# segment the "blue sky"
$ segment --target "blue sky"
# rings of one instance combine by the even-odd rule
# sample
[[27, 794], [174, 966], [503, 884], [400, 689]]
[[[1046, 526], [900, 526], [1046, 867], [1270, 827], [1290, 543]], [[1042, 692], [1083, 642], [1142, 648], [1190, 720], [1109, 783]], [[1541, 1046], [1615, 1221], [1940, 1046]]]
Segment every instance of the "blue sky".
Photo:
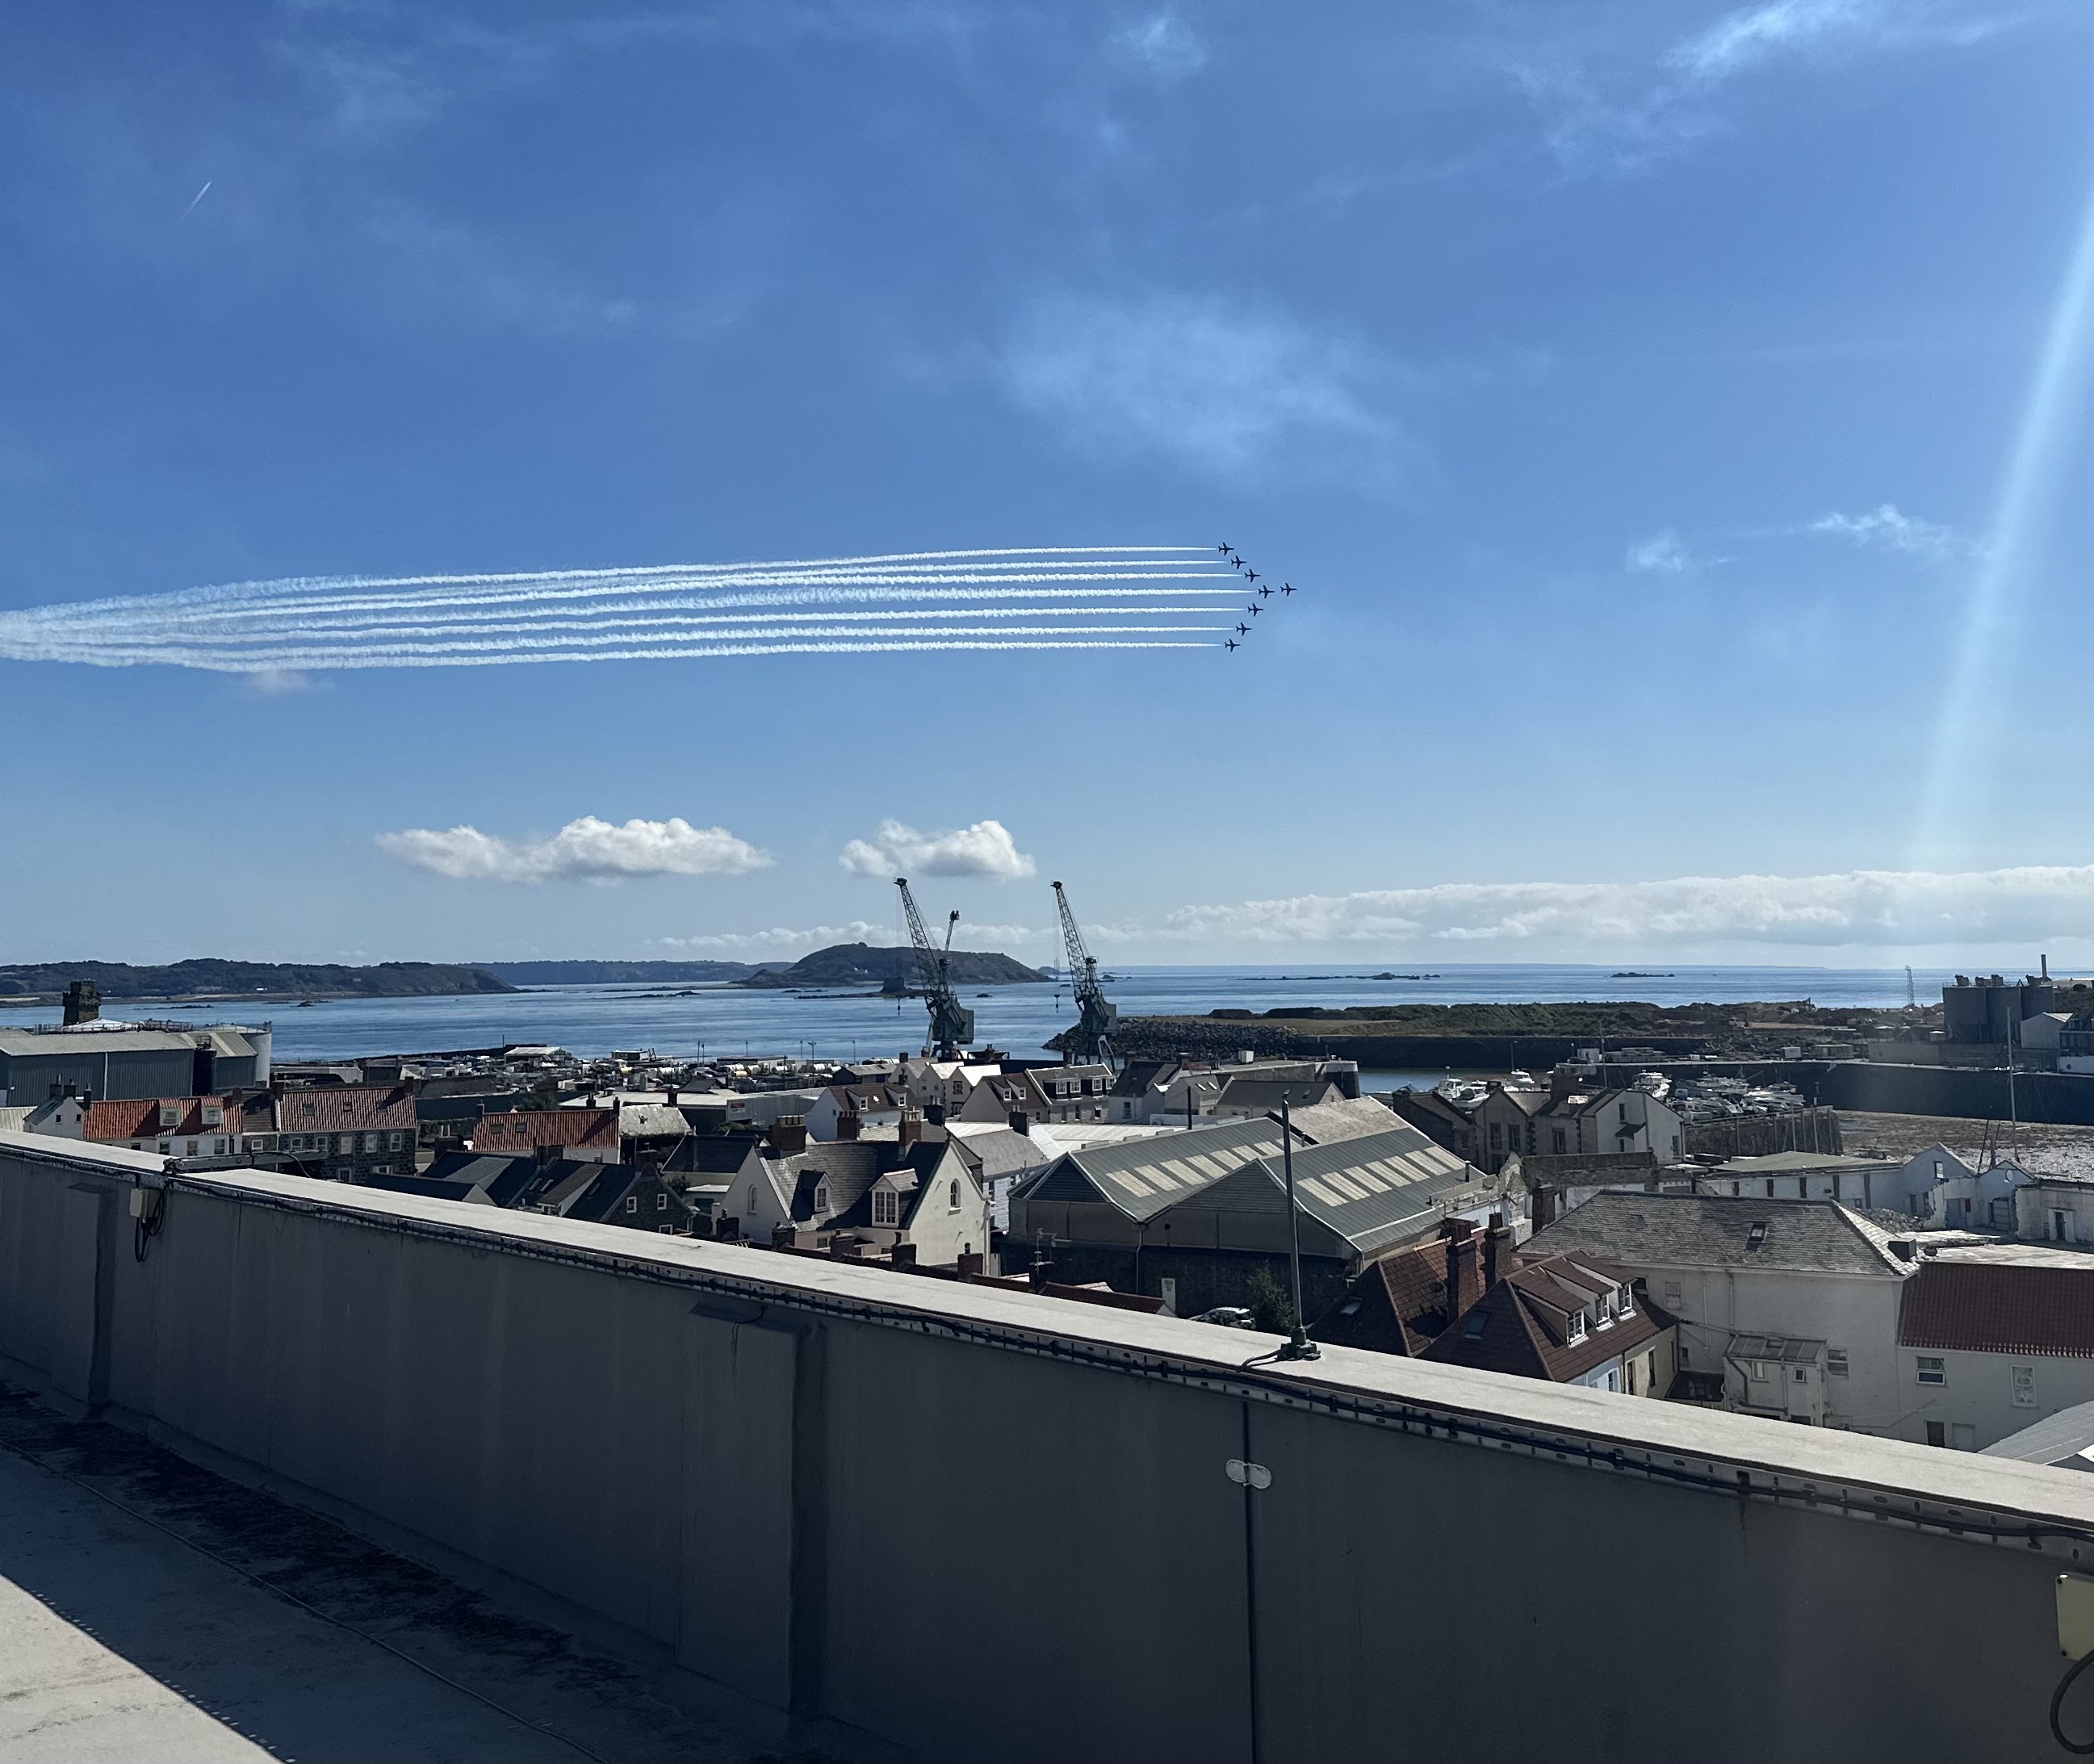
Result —
[[[0, 21], [0, 710], [24, 836], [0, 844], [0, 959], [768, 955], [893, 928], [895, 867], [989, 941], [1044, 958], [1055, 875], [1117, 959], [2001, 961], [2094, 958], [2093, 710], [2070, 658], [2087, 653], [2094, 263], [2094, 14], [2076, 4], [1782, 0], [1740, 7], [1650, 5], [476, 7], [426, 3], [13, 8]], [[1205, 545], [1221, 539], [1301, 587], [1240, 650], [937, 651], [241, 672], [45, 659], [69, 603], [289, 577], [524, 572], [999, 548]]]

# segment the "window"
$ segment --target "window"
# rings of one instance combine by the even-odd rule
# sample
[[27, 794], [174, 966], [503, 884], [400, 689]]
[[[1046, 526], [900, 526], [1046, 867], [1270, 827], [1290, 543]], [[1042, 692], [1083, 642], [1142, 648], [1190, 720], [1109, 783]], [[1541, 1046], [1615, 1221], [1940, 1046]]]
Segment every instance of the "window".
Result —
[[397, 1151], [402, 1149], [404, 1136], [402, 1132], [397, 1131], [388, 1133], [386, 1148], [389, 1151]]
[[876, 1226], [893, 1226], [898, 1223], [898, 1194], [892, 1189], [876, 1188], [872, 1194], [872, 1222]]
[[658, 1211], [667, 1211], [668, 1206], [668, 1194], [665, 1192], [659, 1192], [655, 1197], [655, 1207]]
[[1849, 1357], [1845, 1349], [1827, 1348], [1826, 1370], [1828, 1376], [1844, 1378], [1849, 1376]]
[[1502, 1149], [1502, 1127], [1500, 1123], [1492, 1123], [1489, 1128], [1489, 1142], [1491, 1150], [1496, 1151]]
[[636, 1214], [638, 1210], [638, 1198], [635, 1196], [629, 1195], [625, 1197], [624, 1210], [628, 1214]]
[[214, 1138], [212, 1144], [214, 1155], [226, 1155], [228, 1149], [228, 1141], [224, 1136]]
[[960, 1207], [960, 1184], [955, 1178], [950, 1182], [949, 1194], [949, 1210], [957, 1212]]
[[1681, 1309], [1683, 1303], [1681, 1284], [1674, 1280], [1665, 1283], [1663, 1302], [1666, 1309], [1676, 1313]]
[[213, 1103], [206, 1103], [202, 1106], [201, 1112], [202, 1125], [214, 1127], [222, 1125], [224, 1121], [224, 1111], [222, 1105]]
[[163, 1131], [179, 1125], [182, 1112], [179, 1103], [163, 1101], [159, 1105], [159, 1126]]
[[1762, 1383], [1767, 1381], [1767, 1369], [1765, 1362], [1758, 1361], [1749, 1362], [1747, 1368], [1749, 1378], [1752, 1382]]
[[1769, 1221], [1759, 1221], [1750, 1223], [1745, 1247], [1748, 1251], [1757, 1251], [1763, 1247], [1770, 1228]]
[[1946, 1444], [1944, 1423], [1935, 1421], [1929, 1421], [1925, 1423], [1926, 1443], [1931, 1447], [1943, 1447]]
[[199, 1141], [192, 1139], [186, 1141], [186, 1151], [185, 1155], [193, 1157], [198, 1154]]
[[352, 1155], [355, 1148], [355, 1136], [352, 1134], [343, 1134], [339, 1136], [337, 1150], [341, 1155]]
[[1944, 1359], [1940, 1357], [1918, 1356], [1917, 1359], [1917, 1381], [1922, 1384], [1942, 1385], [1945, 1384]]
[[1488, 1311], [1484, 1306], [1479, 1306], [1472, 1310], [1465, 1326], [1464, 1335], [1466, 1339], [1473, 1340], [1479, 1338], [1484, 1332], [1488, 1319]]
[[1632, 1287], [1625, 1284], [1618, 1291], [1618, 1302], [1620, 1315], [1628, 1317], [1636, 1314]]
[[172, 1151], [172, 1141], [160, 1140], [158, 1143], [158, 1154], [163, 1156], [169, 1155]]
[[754, 1184], [749, 1186], [747, 1198], [747, 1212], [753, 1216], [758, 1210], [758, 1188]]
[[2033, 1383], [2035, 1369], [2032, 1366], [2015, 1366], [2011, 1368], [2011, 1402], [2014, 1407], [2032, 1408], [2037, 1406]]
[[1567, 1340], [1572, 1344], [1585, 1340], [1587, 1332], [1586, 1313], [1581, 1309], [1570, 1314], [1568, 1321]]
[[829, 1204], [829, 1192], [825, 1184], [817, 1186], [815, 1194], [814, 1207], [816, 1214], [827, 1214]]
[[1553, 1129], [1553, 1149], [1555, 1154], [1561, 1154], [1566, 1153], [1566, 1130], [1561, 1127]]

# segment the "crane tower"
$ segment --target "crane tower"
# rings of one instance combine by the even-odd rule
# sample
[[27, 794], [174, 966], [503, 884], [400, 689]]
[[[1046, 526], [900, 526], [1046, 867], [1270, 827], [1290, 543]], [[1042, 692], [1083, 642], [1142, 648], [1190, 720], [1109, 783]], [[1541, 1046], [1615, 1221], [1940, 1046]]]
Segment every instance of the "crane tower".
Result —
[[1097, 977], [1097, 963], [1086, 947], [1060, 881], [1053, 883], [1067, 958], [1073, 995], [1080, 1012], [1079, 1023], [1063, 1037], [1066, 1056], [1072, 1061], [1090, 1062], [1110, 1060], [1111, 1036], [1117, 1015], [1116, 1007], [1104, 997]]
[[958, 1049], [975, 1039], [975, 1014], [959, 1003], [949, 978], [951, 936], [960, 915], [956, 909], [949, 914], [943, 948], [932, 944], [905, 877], [896, 879], [915, 957], [919, 984], [929, 1012], [929, 1045], [938, 1058], [947, 1061], [957, 1058]]

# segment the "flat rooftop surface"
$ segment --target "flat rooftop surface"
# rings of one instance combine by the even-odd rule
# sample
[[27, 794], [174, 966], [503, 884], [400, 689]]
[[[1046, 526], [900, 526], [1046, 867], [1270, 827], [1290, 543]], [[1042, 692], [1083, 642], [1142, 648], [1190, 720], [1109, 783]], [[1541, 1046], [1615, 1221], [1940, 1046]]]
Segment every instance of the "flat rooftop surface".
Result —
[[730, 1706], [711, 1719], [671, 1704], [646, 1674], [543, 1625], [503, 1613], [482, 1597], [286, 1502], [219, 1477], [119, 1428], [63, 1420], [15, 1388], [0, 1384], [0, 1760], [70, 1764], [74, 1761], [419, 1760], [437, 1761], [723, 1760], [824, 1757], [789, 1749]]

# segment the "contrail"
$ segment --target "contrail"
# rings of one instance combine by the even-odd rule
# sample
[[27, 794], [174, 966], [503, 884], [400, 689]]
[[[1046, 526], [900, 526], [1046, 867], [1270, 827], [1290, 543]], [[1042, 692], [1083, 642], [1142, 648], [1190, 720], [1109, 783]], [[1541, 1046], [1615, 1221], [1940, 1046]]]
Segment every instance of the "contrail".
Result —
[[201, 202], [213, 184], [208, 179], [182, 213], [181, 219], [185, 220]]
[[1236, 609], [1236, 577], [1210, 564], [1204, 546], [967, 550], [741, 563], [453, 576], [303, 577], [232, 584], [0, 612], [0, 658], [111, 667], [156, 665], [237, 673], [824, 653], [1214, 648]]

